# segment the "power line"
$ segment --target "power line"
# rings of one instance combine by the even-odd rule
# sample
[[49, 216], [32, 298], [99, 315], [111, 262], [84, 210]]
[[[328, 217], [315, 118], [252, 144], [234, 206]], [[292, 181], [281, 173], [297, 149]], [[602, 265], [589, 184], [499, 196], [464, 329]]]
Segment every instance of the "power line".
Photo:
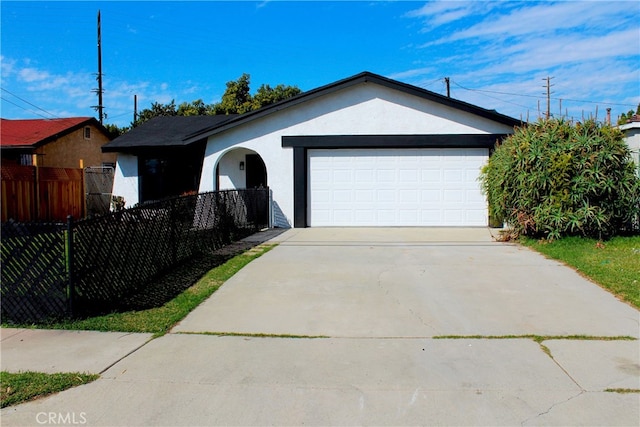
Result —
[[[503, 92], [491, 91], [477, 89], [473, 89], [467, 88], [461, 85], [454, 81], [453, 82], [454, 84], [462, 89], [474, 92], [481, 92], [496, 93], [506, 95], [519, 95], [517, 94], [512, 94]], [[493, 99], [510, 104], [524, 108], [528, 109], [531, 107], [524, 105], [520, 104], [510, 101], [505, 100], [500, 98], [494, 97], [488, 95], [484, 95], [486, 96]], [[531, 95], [521, 95], [524, 96], [529, 96]]]
[[[531, 95], [519, 93], [514, 93], [482, 89], [478, 89], [468, 88], [461, 85], [454, 81], [453, 83], [465, 90], [480, 92], [491, 93], [514, 96], [527, 97], [539, 99], [544, 99], [544, 97], [536, 95]], [[563, 98], [558, 98], [552, 97], [549, 99], [558, 100], [576, 102], [586, 103], [618, 106], [635, 107], [637, 104], [619, 103], [601, 101], [579, 100], [575, 99]]]
[[[55, 114], [51, 113], [36, 105], [26, 100], [15, 94], [4, 88], [0, 88], [3, 91], [13, 96], [23, 102], [51, 116], [53, 116], [53, 118], [58, 118]], [[20, 106], [16, 104], [12, 104], [18, 106], [19, 108], [23, 108], [25, 111], [29, 111], [27, 109]], [[6, 98], [2, 98], [6, 101], [9, 102]], [[42, 117], [48, 118], [39, 114]]]
[[46, 119], [50, 119], [50, 117], [47, 117], [36, 112], [32, 110], [28, 109], [9, 100], [4, 97], [0, 96], [0, 100], [1, 98], [3, 101], [13, 105], [24, 110], [29, 112], [29, 113], [37, 115]]

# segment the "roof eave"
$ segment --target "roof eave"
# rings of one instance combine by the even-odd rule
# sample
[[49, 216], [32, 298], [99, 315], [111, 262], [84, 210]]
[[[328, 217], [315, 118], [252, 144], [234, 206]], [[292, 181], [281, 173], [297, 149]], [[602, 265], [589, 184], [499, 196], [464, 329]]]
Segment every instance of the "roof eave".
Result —
[[106, 144], [101, 147], [102, 153], [117, 153], [134, 154], [153, 150], [160, 151], [164, 151], [174, 149], [188, 148], [199, 142], [203, 142], [205, 140], [201, 138], [188, 143], [175, 144], [167, 145], [166, 144], [160, 145], [147, 145], [125, 146], [110, 146]]
[[366, 71], [351, 77], [305, 92], [293, 97], [248, 113], [243, 114], [222, 124], [209, 127], [185, 137], [185, 142], [189, 143], [197, 139], [206, 138], [234, 127], [246, 122], [267, 116], [274, 113], [354, 85], [371, 82], [393, 89], [400, 90], [410, 94], [442, 104], [446, 106], [474, 114], [506, 125], [515, 127], [524, 124], [520, 120], [458, 100], [448, 97], [414, 86], [384, 77]]
[[0, 149], [5, 150], [34, 150], [36, 147], [34, 145], [28, 144], [30, 145], [0, 145]]

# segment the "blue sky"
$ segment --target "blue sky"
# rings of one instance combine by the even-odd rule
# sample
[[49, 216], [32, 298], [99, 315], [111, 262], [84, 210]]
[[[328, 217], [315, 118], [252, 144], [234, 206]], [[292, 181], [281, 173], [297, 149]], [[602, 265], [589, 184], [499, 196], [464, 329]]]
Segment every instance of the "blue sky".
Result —
[[444, 77], [450, 77], [452, 97], [515, 117], [534, 120], [546, 110], [545, 77], [552, 77], [551, 111], [554, 115], [567, 114], [577, 120], [596, 113], [601, 120], [610, 106], [614, 118], [640, 104], [640, 2], [635, 1], [470, 1], [414, 2], [410, 1], [296, 2], [274, 1], [194, 2], [144, 1], [1, 2], [1, 114], [3, 118], [44, 118], [76, 116], [95, 116], [97, 59], [96, 17], [99, 9], [102, 17], [102, 51], [105, 123], [128, 126], [133, 118], [134, 94], [138, 96], [138, 109], [148, 108], [152, 102], [219, 101], [228, 82], [249, 73], [253, 92], [263, 83], [294, 85], [307, 91], [366, 70], [445, 95]]

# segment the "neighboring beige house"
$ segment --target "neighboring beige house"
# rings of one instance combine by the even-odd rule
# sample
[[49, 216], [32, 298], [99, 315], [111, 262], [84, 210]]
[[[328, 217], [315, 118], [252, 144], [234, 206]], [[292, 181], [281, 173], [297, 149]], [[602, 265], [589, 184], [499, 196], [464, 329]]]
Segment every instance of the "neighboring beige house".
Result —
[[640, 177], [640, 115], [634, 115], [628, 123], [618, 126], [624, 133], [625, 140], [631, 151], [632, 157], [638, 166], [638, 173]]
[[36, 119], [18, 120], [0, 119], [0, 151], [3, 164], [32, 165], [36, 162], [40, 167], [82, 168], [92, 166], [115, 166], [116, 160], [116, 153], [102, 153], [101, 147], [112, 139], [107, 129], [94, 118], [88, 117], [74, 117], [57, 119]]

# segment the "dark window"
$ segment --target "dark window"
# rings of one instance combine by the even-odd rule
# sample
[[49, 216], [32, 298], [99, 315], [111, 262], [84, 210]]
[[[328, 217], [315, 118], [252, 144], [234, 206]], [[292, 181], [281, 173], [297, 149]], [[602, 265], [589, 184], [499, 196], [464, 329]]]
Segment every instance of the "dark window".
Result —
[[86, 139], [90, 139], [91, 137], [91, 128], [89, 127], [85, 127], [84, 130], [84, 138]]
[[29, 166], [33, 165], [33, 155], [29, 154], [20, 154], [19, 163], [20, 165], [24, 165]]
[[168, 149], [139, 156], [139, 176], [140, 202], [158, 200], [168, 197], [181, 195], [198, 191], [199, 187], [205, 145], [204, 143], [185, 148]]

